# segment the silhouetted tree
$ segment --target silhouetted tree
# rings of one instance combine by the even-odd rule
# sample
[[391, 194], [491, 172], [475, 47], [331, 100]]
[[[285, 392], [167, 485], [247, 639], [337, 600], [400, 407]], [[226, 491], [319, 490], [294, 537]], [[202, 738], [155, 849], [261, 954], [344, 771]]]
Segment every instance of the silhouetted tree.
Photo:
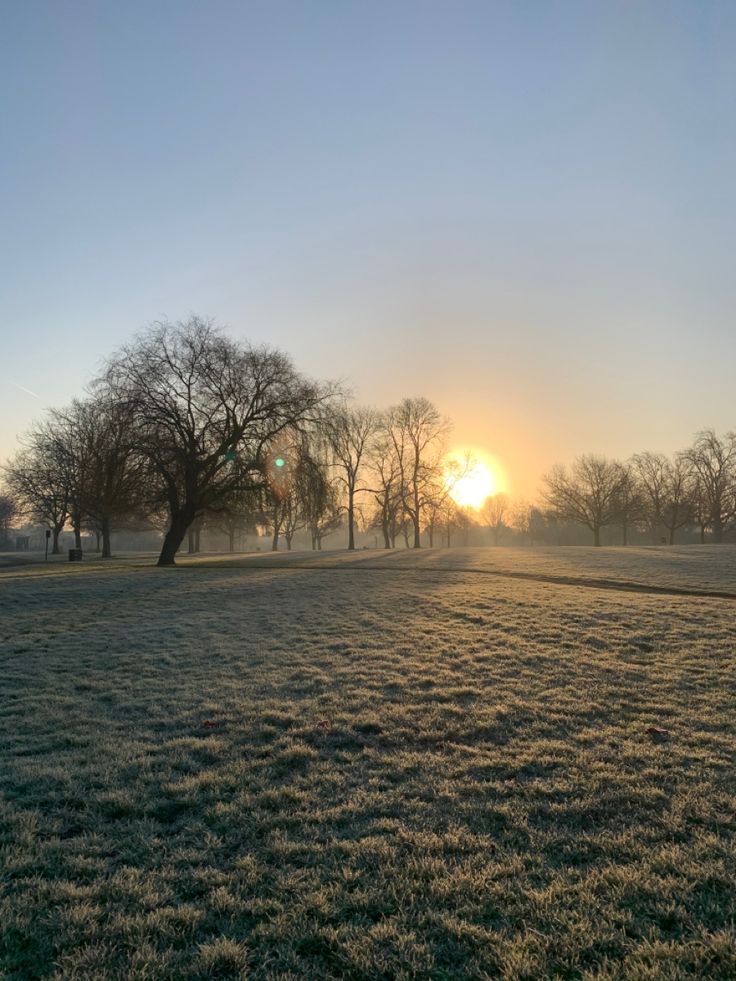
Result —
[[408, 398], [391, 410], [388, 416], [389, 431], [395, 450], [399, 466], [403, 507], [411, 522], [413, 533], [413, 548], [420, 548], [422, 512], [436, 484], [437, 476], [442, 470], [443, 442], [449, 430], [449, 422], [443, 418], [433, 404], [424, 398]]
[[730, 432], [719, 438], [711, 428], [698, 433], [693, 446], [683, 454], [691, 470], [695, 485], [695, 493], [699, 501], [702, 520], [706, 520], [712, 531], [714, 542], [720, 543], [736, 518], [736, 432]]
[[374, 410], [365, 407], [351, 408], [343, 404], [328, 413], [324, 425], [327, 440], [332, 453], [333, 464], [338, 480], [344, 491], [348, 533], [348, 550], [355, 550], [355, 524], [356, 496], [369, 488], [361, 479], [372, 439], [377, 429], [378, 417]]
[[381, 530], [385, 549], [394, 548], [399, 531], [403, 508], [403, 502], [401, 490], [401, 468], [388, 423], [386, 415], [382, 413], [379, 417], [377, 428], [370, 445], [369, 461], [371, 486], [370, 491], [377, 505], [373, 525]]
[[4, 468], [6, 484], [17, 504], [18, 513], [28, 520], [40, 522], [48, 526], [52, 533], [52, 554], [60, 554], [59, 537], [67, 522], [69, 515], [70, 489], [66, 474], [58, 459], [54, 458], [42, 434], [35, 430], [26, 439], [26, 448], [15, 455]]
[[668, 493], [670, 462], [664, 454], [646, 451], [635, 455], [632, 459], [632, 464], [640, 489], [642, 518], [648, 529], [653, 543], [657, 544], [660, 525], [664, 524], [664, 514]]
[[506, 494], [499, 492], [486, 499], [481, 509], [481, 520], [484, 526], [490, 529], [492, 533], [494, 546], [498, 546], [501, 533], [505, 527], [505, 519], [509, 512], [510, 505], [509, 500]]
[[221, 508], [236, 489], [262, 480], [264, 450], [286, 429], [297, 426], [314, 414], [327, 396], [326, 390], [303, 380], [283, 353], [264, 347], [254, 347], [229, 340], [209, 322], [195, 317], [184, 323], [155, 325], [112, 358], [104, 377], [112, 396], [133, 412], [138, 450], [149, 460], [170, 514], [170, 523], [157, 564], [171, 565], [190, 524], [202, 513]]
[[0, 548], [10, 548], [10, 542], [9, 533], [12, 522], [17, 512], [17, 504], [13, 497], [9, 494], [0, 492]]
[[694, 485], [687, 460], [679, 453], [667, 467], [664, 502], [661, 517], [662, 522], [668, 533], [668, 544], [674, 545], [676, 531], [691, 524], [695, 518], [693, 505]]
[[622, 542], [624, 546], [628, 545], [629, 529], [642, 519], [642, 502], [641, 491], [637, 481], [635, 470], [628, 464], [619, 464], [619, 485], [616, 492], [615, 507], [618, 522], [622, 532]]
[[544, 499], [560, 518], [576, 522], [588, 527], [593, 533], [595, 546], [600, 546], [600, 533], [602, 528], [618, 522], [623, 473], [619, 463], [588, 453], [578, 458], [569, 469], [561, 465], [555, 466], [544, 478], [546, 487], [542, 495]]

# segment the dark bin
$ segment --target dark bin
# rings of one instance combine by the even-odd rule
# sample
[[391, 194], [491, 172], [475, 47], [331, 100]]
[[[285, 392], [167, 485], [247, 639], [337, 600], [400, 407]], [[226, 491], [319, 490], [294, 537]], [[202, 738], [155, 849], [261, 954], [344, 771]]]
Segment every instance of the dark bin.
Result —
[[82, 549], [72, 548], [69, 551], [69, 561], [82, 561]]

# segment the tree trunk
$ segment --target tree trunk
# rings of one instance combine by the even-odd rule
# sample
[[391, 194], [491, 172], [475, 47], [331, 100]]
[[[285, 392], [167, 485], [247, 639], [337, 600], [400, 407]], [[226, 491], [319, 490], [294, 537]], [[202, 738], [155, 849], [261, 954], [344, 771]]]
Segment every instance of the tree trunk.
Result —
[[102, 545], [102, 557], [103, 559], [111, 557], [111, 528], [109, 519], [103, 518], [101, 523]]
[[157, 566], [171, 566], [175, 564], [175, 557], [191, 523], [194, 519], [194, 514], [188, 511], [178, 511], [172, 518], [170, 527], [165, 536]]
[[601, 543], [600, 538], [600, 527], [596, 526], [593, 530], [594, 534], [594, 543], [595, 547], [600, 547]]
[[75, 514], [73, 520], [73, 525], [75, 544], [75, 548], [80, 550], [82, 549], [81, 534], [81, 514]]
[[348, 550], [355, 550], [354, 519], [354, 490], [349, 487], [348, 507], [347, 511], [348, 519]]
[[56, 555], [60, 554], [59, 538], [62, 528], [58, 526], [54, 526], [52, 532], [53, 536], [52, 541], [52, 554]]
[[384, 549], [391, 549], [391, 540], [389, 528], [388, 523], [385, 518], [382, 522], [382, 531], [384, 542]]
[[669, 530], [669, 543], [670, 545], [674, 545], [675, 534], [675, 530], [674, 527]]
[[434, 527], [431, 523], [428, 528], [429, 542], [429, 547], [432, 548], [434, 543]]
[[287, 551], [292, 551], [292, 545], [293, 533], [288, 532], [284, 534], [287, 546]]
[[719, 514], [715, 514], [712, 524], [713, 538], [714, 543], [722, 543], [723, 537], [723, 525], [722, 520]]
[[628, 546], [628, 526], [624, 523], [622, 526], [622, 532], [623, 546]]
[[414, 531], [414, 535], [413, 548], [416, 549], [421, 548], [419, 514], [417, 510], [415, 518], [413, 520]]
[[235, 550], [235, 534], [234, 530], [229, 530], [229, 550], [232, 554]]
[[700, 542], [701, 544], [705, 544], [705, 536], [706, 528], [705, 524], [701, 523], [700, 528]]

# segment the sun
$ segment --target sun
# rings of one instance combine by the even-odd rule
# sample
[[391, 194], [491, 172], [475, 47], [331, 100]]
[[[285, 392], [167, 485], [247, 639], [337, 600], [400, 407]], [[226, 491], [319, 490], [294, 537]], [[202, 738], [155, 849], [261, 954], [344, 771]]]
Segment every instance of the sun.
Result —
[[458, 506], [479, 510], [486, 499], [503, 490], [505, 482], [499, 467], [489, 455], [480, 451], [459, 449], [452, 452], [445, 458], [445, 481], [451, 498]]

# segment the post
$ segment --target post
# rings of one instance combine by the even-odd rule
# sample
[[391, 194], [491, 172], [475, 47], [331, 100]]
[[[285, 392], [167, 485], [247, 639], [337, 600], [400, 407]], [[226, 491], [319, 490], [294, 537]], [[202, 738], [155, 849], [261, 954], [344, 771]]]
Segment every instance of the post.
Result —
[[49, 540], [51, 536], [51, 530], [46, 528], [45, 537], [45, 561], [49, 560], [48, 559], [48, 554]]

